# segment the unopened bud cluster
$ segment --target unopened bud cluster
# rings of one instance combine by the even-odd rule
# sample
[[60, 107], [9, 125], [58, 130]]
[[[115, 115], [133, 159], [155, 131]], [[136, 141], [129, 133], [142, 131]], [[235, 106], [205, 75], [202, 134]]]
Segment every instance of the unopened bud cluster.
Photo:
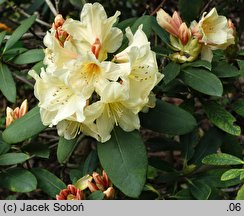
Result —
[[208, 13], [204, 12], [202, 17], [199, 22], [193, 21], [189, 27], [184, 23], [179, 15], [175, 10], [172, 17], [168, 14], [161, 8], [157, 13], [157, 21], [160, 26], [170, 33], [170, 41], [172, 48], [175, 52], [169, 56], [173, 61], [181, 63], [194, 61], [199, 55], [201, 52], [201, 59], [206, 60], [211, 62], [213, 55], [212, 50], [220, 49], [224, 50], [230, 45], [235, 43], [235, 28], [231, 20], [227, 20], [227, 18], [223, 16], [219, 16], [215, 8], [214, 8]]

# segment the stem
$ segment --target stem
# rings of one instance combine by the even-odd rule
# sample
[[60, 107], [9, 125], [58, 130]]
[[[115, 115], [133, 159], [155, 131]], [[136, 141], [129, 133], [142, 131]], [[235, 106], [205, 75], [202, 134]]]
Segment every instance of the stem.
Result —
[[[31, 15], [27, 13], [23, 10], [20, 8], [18, 8], [15, 4], [14, 6], [14, 2], [12, 2], [6, 1], [6, 2], [8, 5], [9, 6], [15, 11], [19, 12], [21, 14], [26, 17], [30, 17]], [[36, 22], [40, 24], [50, 28], [51, 26], [51, 25], [37, 18], [36, 17]]]
[[18, 75], [17, 74], [13, 72], [14, 77], [21, 81], [25, 83], [33, 88], [34, 88], [34, 85], [29, 81], [23, 77]]
[[45, 1], [49, 7], [51, 11], [55, 17], [59, 14], [58, 13], [54, 6], [50, 0], [45, 0]]
[[59, 0], [55, 0], [55, 7], [58, 14], [59, 14], [59, 9], [58, 4], [59, 6]]
[[163, 7], [163, 6], [167, 0], [163, 0], [157, 7], [150, 15], [151, 16], [155, 15], [158, 10]]

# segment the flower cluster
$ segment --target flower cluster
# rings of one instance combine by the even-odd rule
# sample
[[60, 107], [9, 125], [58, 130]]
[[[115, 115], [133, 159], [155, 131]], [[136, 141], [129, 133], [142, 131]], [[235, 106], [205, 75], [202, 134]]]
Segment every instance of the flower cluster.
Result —
[[129, 46], [120, 52], [118, 52], [123, 40], [123, 32], [118, 28], [113, 26], [121, 12], [117, 11], [114, 16], [108, 18], [104, 9], [99, 3], [92, 4], [88, 3], [83, 7], [79, 21], [69, 18], [65, 20], [61, 15], [57, 16], [51, 29], [46, 35], [44, 39], [44, 43], [46, 47], [44, 63], [46, 64], [46, 69], [42, 68], [40, 76], [33, 71], [30, 71], [30, 75], [36, 80], [34, 92], [39, 102], [41, 118], [44, 125], [52, 126], [57, 125], [58, 134], [68, 139], [76, 137], [80, 132], [93, 137], [101, 142], [105, 142], [110, 139], [110, 134], [114, 126], [119, 126], [126, 131], [131, 131], [135, 129], [139, 129], [140, 125], [138, 114], [144, 107], [151, 106], [153, 98], [151, 91], [158, 82], [162, 79], [162, 75], [158, 71], [155, 53], [151, 51], [150, 44], [143, 30], [141, 25], [133, 35], [129, 27], [126, 30], [126, 35], [129, 41]]
[[214, 8], [207, 14], [205, 11], [199, 22], [193, 21], [189, 27], [184, 23], [178, 13], [175, 11], [172, 17], [168, 14], [161, 8], [157, 13], [157, 21], [160, 26], [170, 33], [170, 41], [172, 48], [176, 52], [169, 56], [174, 61], [181, 63], [194, 61], [198, 56], [201, 52], [201, 59], [206, 60], [211, 62], [213, 55], [212, 50], [220, 49], [224, 50], [230, 45], [235, 43], [235, 28], [231, 20], [227, 20], [227, 18], [223, 16], [219, 16], [215, 8]]
[[103, 192], [105, 199], [114, 199], [115, 195], [115, 190], [112, 185], [112, 184], [105, 171], [103, 170], [101, 175], [100, 176], [97, 172], [93, 172], [92, 176], [88, 175], [86, 175], [81, 178], [77, 181], [75, 185], [73, 185], [69, 184], [66, 189], [61, 190], [59, 194], [57, 195], [56, 196], [56, 200], [82, 200], [86, 199], [85, 194], [85, 190], [88, 189], [91, 193], [95, 192], [99, 190]]

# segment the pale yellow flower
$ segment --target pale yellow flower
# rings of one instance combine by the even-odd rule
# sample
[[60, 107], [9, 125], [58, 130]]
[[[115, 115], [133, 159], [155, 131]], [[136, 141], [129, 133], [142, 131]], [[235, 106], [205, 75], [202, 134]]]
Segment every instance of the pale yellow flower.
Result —
[[127, 73], [130, 69], [129, 64], [123, 63], [125, 64], [116, 64], [109, 61], [105, 61], [101, 62], [97, 60], [95, 56], [90, 52], [86, 52], [76, 60], [70, 61], [65, 66], [66, 70], [66, 76], [67, 84], [72, 88], [74, 92], [77, 92], [77, 94], [81, 94], [87, 99], [89, 99], [94, 91], [99, 92], [99, 86], [106, 85], [107, 82], [116, 81], [122, 76]]
[[150, 44], [145, 34], [142, 30], [142, 26], [140, 26], [134, 35], [128, 27], [126, 30], [126, 34], [129, 40], [129, 46], [122, 52], [117, 54], [114, 58], [116, 62], [129, 62], [131, 68], [130, 73], [126, 76], [122, 78], [123, 82], [127, 83], [130, 97], [125, 102], [127, 108], [131, 109], [134, 113], [138, 113], [147, 104], [149, 99], [148, 96], [152, 90], [163, 77], [163, 75], [158, 72], [158, 68], [156, 60], [156, 56], [154, 52], [152, 52], [150, 48]]
[[224, 16], [219, 16], [215, 8], [214, 8], [207, 14], [205, 11], [199, 22], [193, 21], [191, 25], [192, 33], [203, 45], [201, 56], [203, 56], [201, 58], [205, 60], [211, 61], [213, 55], [211, 50], [221, 49], [225, 49], [230, 45], [235, 43], [233, 27], [229, 26], [227, 18]]
[[81, 123], [76, 121], [68, 120], [61, 120], [57, 125], [58, 135], [63, 137], [68, 140], [73, 139], [79, 134], [82, 132], [84, 134], [88, 136], [90, 136], [100, 141], [100, 137], [98, 135], [97, 127], [94, 123], [88, 124]]
[[51, 29], [50, 32], [47, 32], [44, 38], [44, 44], [47, 48], [43, 51], [45, 52], [44, 63], [47, 67], [46, 71], [49, 73], [53, 73], [54, 71], [58, 69], [62, 69], [65, 63], [69, 61], [77, 58], [79, 54], [76, 47], [74, 46], [73, 41], [72, 39], [69, 40], [64, 42], [63, 46], [61, 46], [59, 42], [55, 36], [56, 32], [55, 30]]
[[69, 33], [73, 38], [76, 42], [76, 46], [78, 46], [83, 50], [87, 51], [91, 50], [97, 58], [101, 61], [107, 59], [107, 53], [112, 53], [116, 51], [120, 47], [122, 43], [123, 35], [121, 30], [113, 26], [117, 19], [120, 14], [121, 13], [117, 11], [114, 16], [107, 18], [107, 15], [102, 5], [98, 3], [91, 4], [87, 2], [84, 6], [81, 12], [80, 21], [78, 21], [71, 19], [67, 19], [63, 25], [63, 29]]
[[[205, 45], [209, 45], [214, 47], [216, 45], [222, 45], [226, 43], [227, 43], [229, 30], [227, 21], [226, 17], [222, 16], [219, 16], [215, 8], [213, 8], [207, 15], [206, 11], [199, 22], [199, 30], [202, 34], [202, 38], [201, 40]], [[231, 36], [230, 34], [229, 37]]]
[[140, 125], [139, 118], [137, 114], [133, 113], [131, 109], [127, 107], [124, 103], [129, 97], [128, 90], [128, 86], [125, 85], [118, 82], [113, 82], [106, 85], [101, 91], [102, 92], [100, 101], [94, 103], [89, 106], [90, 111], [94, 113], [94, 115], [100, 114], [96, 119], [97, 130], [100, 137], [100, 142], [105, 142], [110, 139], [111, 135], [110, 134], [114, 127], [115, 126], [119, 126], [125, 131], [132, 131], [135, 129], [139, 129]]
[[42, 121], [44, 125], [51, 125], [49, 126], [55, 125], [59, 122], [75, 114], [76, 121], [81, 122], [85, 119], [83, 112], [86, 102], [85, 98], [81, 95], [76, 94], [65, 84], [63, 80], [58, 77], [46, 73], [43, 68], [40, 77], [33, 71], [28, 72], [36, 81], [34, 88], [34, 92], [35, 96], [39, 101], [39, 106], [41, 109], [41, 115]]

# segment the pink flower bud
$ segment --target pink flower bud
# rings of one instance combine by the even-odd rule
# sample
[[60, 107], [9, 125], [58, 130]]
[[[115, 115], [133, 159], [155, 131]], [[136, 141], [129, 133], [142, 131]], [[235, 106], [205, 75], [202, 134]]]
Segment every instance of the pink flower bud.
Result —
[[19, 109], [19, 107], [18, 107], [14, 109], [14, 110], [8, 107], [6, 109], [6, 127], [7, 127], [13, 122], [17, 119], [21, 117], [27, 113], [28, 109], [28, 103], [26, 99], [22, 102], [22, 103]]
[[178, 37], [179, 33], [179, 29], [182, 23], [182, 20], [179, 15], [178, 12], [175, 11], [172, 17], [162, 9], [160, 9], [157, 13], [157, 17], [156, 17], [158, 24], [168, 32], [173, 35], [173, 36]]
[[185, 23], [182, 23], [179, 29], [179, 38], [184, 46], [185, 45], [186, 45], [189, 40], [191, 36], [191, 33], [190, 28], [189, 30]]
[[88, 187], [91, 192], [94, 192], [100, 189], [93, 183], [89, 181], [88, 183]]

